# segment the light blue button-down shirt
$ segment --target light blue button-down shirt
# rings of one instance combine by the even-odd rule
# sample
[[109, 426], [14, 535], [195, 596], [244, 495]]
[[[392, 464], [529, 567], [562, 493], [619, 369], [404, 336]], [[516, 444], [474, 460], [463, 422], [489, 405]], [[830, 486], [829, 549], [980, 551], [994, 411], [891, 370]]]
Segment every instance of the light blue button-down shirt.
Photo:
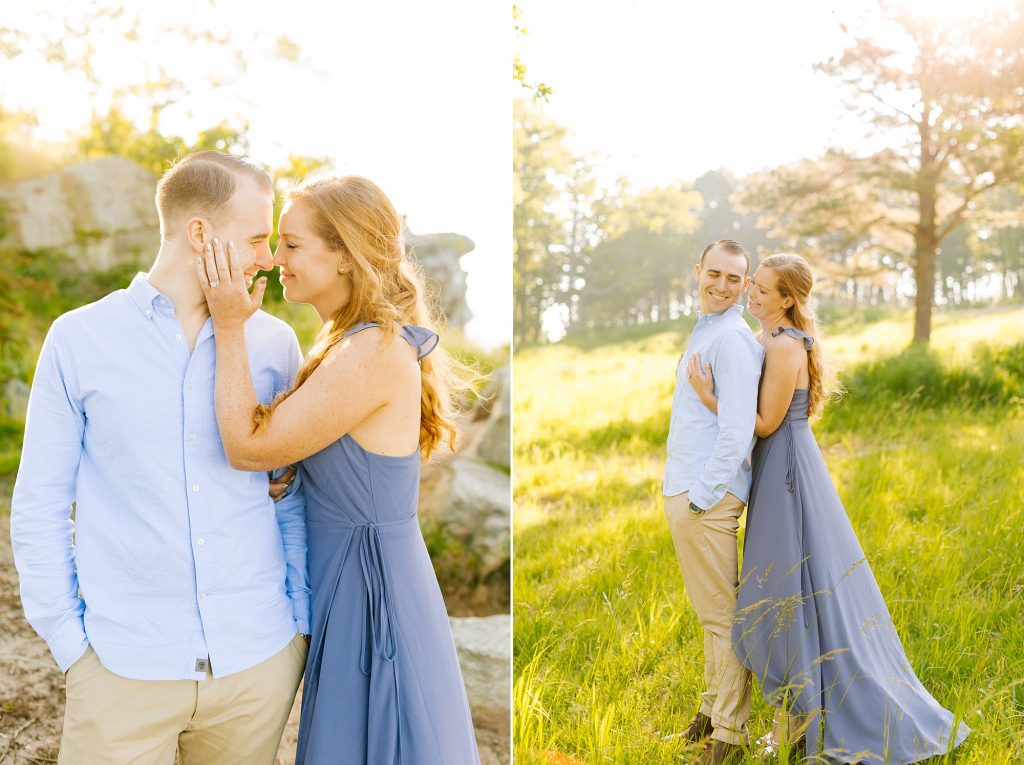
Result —
[[[47, 643], [64, 672], [92, 645], [104, 667], [118, 675], [145, 680], [204, 679], [207, 658], [216, 678], [244, 670], [274, 655], [299, 633], [309, 633], [310, 604], [306, 556], [305, 506], [300, 490], [275, 504], [269, 497], [267, 473], [238, 471], [229, 465], [217, 429], [214, 404], [215, 346], [211, 319], [201, 329], [192, 352], [171, 303], [139, 273], [128, 288], [59, 317], [52, 326], [42, 348], [31, 391], [22, 457], [12, 500], [11, 536], [26, 617]], [[295, 334], [284, 322], [258, 311], [245, 326], [250, 363], [258, 398], [265, 403], [291, 384], [302, 359]]]
[[[720, 313], [700, 315], [690, 338], [686, 352], [677, 369], [667, 449], [667, 458], [662, 493], [669, 497], [689, 491], [689, 500], [705, 510], [715, 506], [729, 491], [745, 503], [748, 499], [751, 475], [749, 458], [754, 439], [759, 382], [764, 352], [742, 317], [743, 306], [734, 305]], [[711, 363], [718, 406], [717, 415], [703, 404], [688, 379], [686, 371], [689, 358], [699, 352], [702, 364]]]

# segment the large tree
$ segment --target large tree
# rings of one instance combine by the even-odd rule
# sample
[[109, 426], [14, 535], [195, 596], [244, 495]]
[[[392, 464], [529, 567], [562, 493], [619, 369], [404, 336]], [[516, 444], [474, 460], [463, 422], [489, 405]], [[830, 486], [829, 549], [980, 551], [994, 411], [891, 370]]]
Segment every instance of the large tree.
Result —
[[818, 253], [831, 256], [867, 250], [870, 262], [892, 268], [911, 267], [916, 288], [914, 342], [929, 341], [939, 247], [959, 227], [987, 217], [983, 202], [993, 187], [1018, 182], [1024, 175], [1024, 16], [1020, 0], [975, 4], [961, 18], [945, 20], [922, 4], [915, 10], [891, 0], [879, 0], [879, 12], [868, 17], [857, 31], [846, 30], [851, 41], [840, 55], [818, 65], [816, 69], [841, 81], [848, 108], [867, 126], [867, 143], [879, 148], [868, 153], [834, 149], [818, 160], [807, 160], [755, 177], [744, 204], [767, 211], [765, 216], [780, 233]]

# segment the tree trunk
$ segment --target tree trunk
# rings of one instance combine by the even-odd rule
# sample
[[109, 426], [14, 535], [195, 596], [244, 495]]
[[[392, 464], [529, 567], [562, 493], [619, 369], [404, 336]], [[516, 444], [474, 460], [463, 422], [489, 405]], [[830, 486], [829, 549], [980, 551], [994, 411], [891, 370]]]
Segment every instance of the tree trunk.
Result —
[[915, 240], [915, 279], [916, 289], [915, 304], [914, 343], [928, 343], [930, 339], [931, 325], [935, 286], [935, 268], [937, 245], [936, 233], [933, 226], [928, 229], [919, 228]]
[[930, 339], [932, 313], [935, 292], [938, 233], [936, 225], [936, 210], [937, 180], [935, 175], [934, 154], [928, 132], [929, 126], [926, 118], [918, 126], [920, 141], [920, 166], [917, 181], [919, 216], [914, 235], [915, 245], [915, 318], [913, 344], [928, 343]]
[[913, 299], [913, 343], [928, 343], [932, 336], [932, 307], [935, 303], [935, 270], [936, 252], [939, 248], [938, 230], [935, 224], [935, 202], [938, 184], [936, 175], [935, 154], [931, 133], [931, 99], [923, 96], [922, 101], [926, 104], [922, 120], [918, 123], [919, 157], [921, 163], [916, 180], [918, 196], [918, 221], [913, 232], [913, 281], [918, 291]]

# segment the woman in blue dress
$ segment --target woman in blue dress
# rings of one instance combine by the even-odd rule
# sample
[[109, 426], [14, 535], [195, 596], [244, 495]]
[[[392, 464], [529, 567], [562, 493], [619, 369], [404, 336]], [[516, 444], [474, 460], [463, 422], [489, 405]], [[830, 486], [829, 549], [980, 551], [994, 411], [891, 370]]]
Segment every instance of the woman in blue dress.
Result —
[[[759, 679], [767, 702], [777, 708], [773, 730], [759, 740], [762, 755], [776, 753], [784, 737], [831, 761], [903, 764], [921, 761], [959, 745], [970, 731], [925, 690], [909, 663], [875, 579], [837, 493], [807, 420], [821, 409], [830, 391], [830, 374], [817, 341], [817, 322], [809, 303], [813, 277], [808, 263], [798, 255], [780, 254], [762, 260], [749, 291], [748, 311], [762, 323], [759, 338], [766, 352], [759, 396], [745, 542], [733, 635], [734, 651]], [[705, 404], [717, 411], [712, 370], [695, 357], [688, 368], [689, 378]]]
[[312, 595], [312, 632], [304, 683], [297, 765], [476, 765], [479, 761], [467, 698], [443, 601], [416, 517], [420, 464], [436, 447], [455, 448], [457, 434], [451, 401], [458, 364], [437, 346], [438, 336], [430, 330], [422, 275], [404, 251], [401, 219], [383, 192], [369, 180], [350, 176], [309, 181], [290, 193], [279, 222], [280, 241], [275, 255], [286, 300], [312, 304], [324, 325], [291, 390], [269, 406], [259, 405], [250, 379], [245, 342], [245, 321], [260, 306], [267, 282], [260, 280], [250, 296], [232, 243], [212, 248], [197, 266], [215, 326], [217, 345], [216, 394], [218, 422], [226, 453], [235, 467], [256, 472], [299, 462], [296, 480], [302, 484], [307, 503], [308, 557]]

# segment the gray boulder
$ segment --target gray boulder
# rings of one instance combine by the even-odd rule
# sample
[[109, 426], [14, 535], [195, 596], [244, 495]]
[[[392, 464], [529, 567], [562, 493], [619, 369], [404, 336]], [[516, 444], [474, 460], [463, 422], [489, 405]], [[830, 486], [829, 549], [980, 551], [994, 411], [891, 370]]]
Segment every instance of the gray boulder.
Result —
[[479, 459], [491, 464], [510, 467], [511, 440], [511, 425], [510, 368], [506, 366], [495, 370], [484, 393], [487, 398], [481, 406], [487, 419], [476, 447], [476, 455]]
[[453, 233], [418, 235], [405, 228], [403, 234], [406, 245], [412, 248], [413, 255], [438, 293], [445, 312], [446, 321], [449, 326], [461, 328], [473, 317], [466, 301], [466, 273], [460, 265], [461, 257], [474, 249], [474, 242], [464, 235]]
[[156, 176], [128, 160], [118, 157], [102, 157], [73, 165], [43, 176], [0, 187], [0, 202], [5, 210], [7, 235], [3, 245], [33, 250], [49, 248], [66, 252], [80, 262], [84, 269], [106, 269], [118, 264], [151, 257], [159, 247], [159, 227], [154, 201]]
[[473, 709], [486, 709], [507, 714], [510, 708], [511, 678], [511, 618], [507, 613], [484, 617], [452, 617], [450, 621], [470, 704]]
[[472, 459], [457, 457], [447, 465], [449, 477], [439, 510], [439, 520], [446, 533], [460, 540], [480, 561], [480, 573], [485, 575], [496, 570], [510, 560], [510, 475]]

